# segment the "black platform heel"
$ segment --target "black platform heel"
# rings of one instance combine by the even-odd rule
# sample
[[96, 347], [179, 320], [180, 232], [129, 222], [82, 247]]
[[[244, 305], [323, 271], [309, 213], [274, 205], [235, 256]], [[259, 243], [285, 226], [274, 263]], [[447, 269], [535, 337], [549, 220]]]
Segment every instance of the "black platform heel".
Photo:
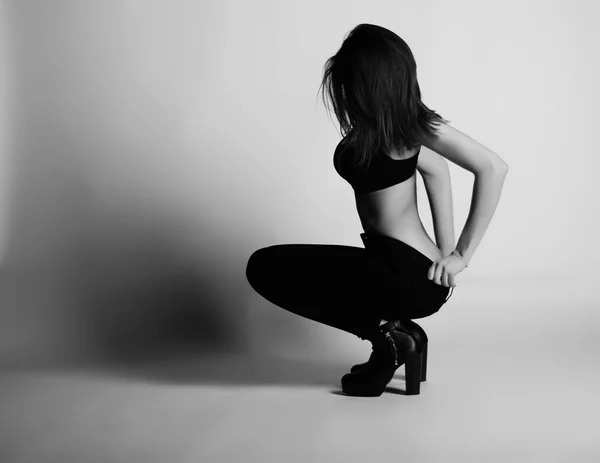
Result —
[[[428, 337], [422, 327], [410, 319], [401, 320], [401, 323], [413, 336], [422, 347], [420, 381], [422, 382], [426, 381], [427, 364]], [[367, 362], [352, 366], [350, 370], [351, 373], [357, 373], [371, 365], [373, 354], [372, 352], [371, 356]]]
[[387, 323], [374, 330], [373, 335], [368, 338], [373, 344], [373, 354], [369, 367], [357, 372], [344, 375], [341, 380], [343, 392], [349, 395], [368, 397], [381, 396], [386, 386], [391, 380], [397, 368], [405, 363], [406, 389], [406, 395], [419, 395], [420, 388], [422, 347], [408, 329], [403, 326], [399, 319]]

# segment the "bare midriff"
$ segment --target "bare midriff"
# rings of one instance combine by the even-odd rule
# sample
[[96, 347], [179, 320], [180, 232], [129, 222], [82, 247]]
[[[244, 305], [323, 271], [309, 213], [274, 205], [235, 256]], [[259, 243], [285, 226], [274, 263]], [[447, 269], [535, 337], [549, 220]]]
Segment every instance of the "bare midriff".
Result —
[[[416, 171], [412, 177], [403, 182], [384, 189], [369, 193], [355, 193], [356, 205], [363, 229], [367, 233], [383, 234], [404, 242], [434, 261], [439, 259], [443, 256], [441, 251], [427, 233], [419, 216], [417, 202]], [[391, 155], [392, 159], [397, 159], [398, 155]]]

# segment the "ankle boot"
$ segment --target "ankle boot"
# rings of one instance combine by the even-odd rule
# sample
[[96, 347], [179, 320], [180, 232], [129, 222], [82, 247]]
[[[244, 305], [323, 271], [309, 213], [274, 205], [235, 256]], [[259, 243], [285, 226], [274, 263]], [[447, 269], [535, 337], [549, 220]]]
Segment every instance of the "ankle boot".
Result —
[[[407, 329], [422, 347], [422, 360], [420, 381], [426, 381], [427, 365], [427, 361], [428, 339], [426, 334], [422, 327], [410, 319], [406, 319], [401, 321], [402, 326]], [[351, 373], [357, 373], [362, 370], [369, 367], [373, 363], [374, 350], [367, 362], [355, 365], [351, 367]]]
[[368, 397], [379, 396], [383, 393], [385, 387], [391, 380], [397, 368], [405, 363], [406, 381], [406, 395], [416, 395], [420, 393], [421, 362], [422, 346], [402, 323], [398, 319], [387, 323], [375, 329], [368, 339], [373, 343], [373, 353], [370, 366], [358, 372], [344, 375], [341, 380], [343, 392], [349, 395]]

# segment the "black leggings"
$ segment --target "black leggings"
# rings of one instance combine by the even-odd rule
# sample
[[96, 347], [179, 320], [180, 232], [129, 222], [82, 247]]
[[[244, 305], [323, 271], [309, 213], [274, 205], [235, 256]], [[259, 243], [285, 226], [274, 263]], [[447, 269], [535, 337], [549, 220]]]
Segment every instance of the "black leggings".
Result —
[[435, 283], [427, 278], [427, 273], [433, 261], [410, 245], [389, 236], [370, 233], [361, 233], [364, 248], [343, 245], [321, 244], [280, 244], [259, 249], [252, 254], [247, 263], [246, 276], [253, 289], [273, 304], [303, 317], [352, 333], [362, 339], [368, 339], [381, 320], [410, 319], [424, 318], [436, 313], [449, 298], [450, 288]]

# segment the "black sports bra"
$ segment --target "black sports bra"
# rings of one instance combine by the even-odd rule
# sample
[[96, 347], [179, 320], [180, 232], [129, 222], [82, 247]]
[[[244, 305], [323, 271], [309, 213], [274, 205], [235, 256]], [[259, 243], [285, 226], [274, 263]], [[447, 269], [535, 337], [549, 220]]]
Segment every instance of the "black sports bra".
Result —
[[380, 190], [403, 182], [412, 177], [415, 172], [419, 154], [421, 148], [410, 158], [397, 160], [391, 158], [380, 151], [376, 152], [373, 156], [369, 168], [364, 167], [361, 171], [358, 167], [351, 165], [349, 156], [343, 157], [341, 155], [343, 148], [342, 140], [336, 147], [334, 155], [334, 166], [338, 174], [348, 182], [357, 193], [368, 193]]

